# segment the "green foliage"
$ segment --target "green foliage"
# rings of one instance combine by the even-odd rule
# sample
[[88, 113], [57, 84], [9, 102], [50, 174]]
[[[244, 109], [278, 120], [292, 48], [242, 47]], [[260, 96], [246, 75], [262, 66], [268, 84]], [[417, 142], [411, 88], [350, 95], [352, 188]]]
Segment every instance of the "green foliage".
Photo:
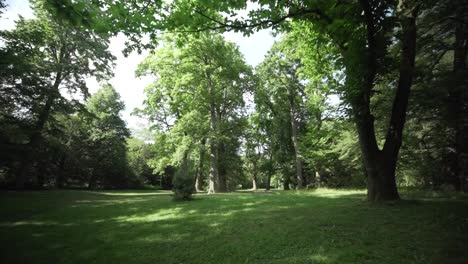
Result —
[[93, 189], [99, 182], [101, 186], [108, 187], [122, 187], [129, 184], [128, 174], [126, 140], [131, 135], [120, 115], [120, 113], [125, 107], [119, 95], [111, 85], [105, 85], [90, 98], [86, 106], [90, 115], [87, 119], [85, 124], [89, 133], [88, 139], [91, 145], [92, 157], [94, 165], [90, 178], [90, 185]]
[[131, 173], [136, 179], [136, 181], [142, 184], [154, 185], [158, 184], [156, 180], [156, 175], [153, 174], [153, 170], [149, 167], [148, 162], [154, 156], [151, 150], [152, 146], [151, 144], [147, 143], [140, 139], [131, 137], [127, 139], [127, 155], [128, 165], [130, 169]]
[[[154, 152], [155, 156], [148, 164], [158, 173], [162, 173], [169, 166], [179, 167], [187, 154], [193, 160], [207, 159], [206, 155], [201, 158], [200, 153], [201, 142], [208, 140], [210, 148], [217, 148], [219, 172], [230, 174], [235, 174], [236, 170], [238, 142], [244, 124], [242, 116], [243, 95], [251, 86], [251, 70], [245, 63], [237, 47], [233, 44], [224, 40], [220, 35], [202, 34], [198, 36], [165, 35], [162, 46], [140, 64], [136, 75], [150, 75], [155, 77], [156, 81], [146, 89], [147, 99], [144, 107], [139, 113], [149, 118], [153, 123], [156, 130], [156, 135]], [[204, 166], [198, 170], [208, 174]], [[233, 175], [229, 178], [233, 180], [237, 177]]]
[[50, 186], [53, 182], [44, 178], [50, 179], [50, 174], [60, 178], [61, 169], [64, 153], [70, 150], [68, 141], [75, 135], [66, 135], [62, 116], [71, 116], [82, 110], [81, 101], [64, 96], [65, 93], [81, 96], [85, 98], [89, 96], [85, 81], [88, 77], [96, 77], [99, 81], [110, 77], [114, 57], [109, 53], [107, 35], [94, 33], [89, 30], [72, 27], [57, 20], [43, 9], [39, 1], [33, 4], [35, 19], [19, 18], [14, 29], [0, 32], [0, 37], [3, 43], [0, 49], [0, 120], [2, 124], [0, 128], [1, 162], [0, 166], [8, 169], [10, 176], [18, 180], [24, 174], [26, 184], [40, 186], [44, 184]]
[[173, 179], [173, 199], [177, 201], [185, 201], [190, 200], [192, 199], [192, 195], [195, 191], [195, 185], [194, 178], [191, 174], [186, 164], [183, 164], [176, 172]]

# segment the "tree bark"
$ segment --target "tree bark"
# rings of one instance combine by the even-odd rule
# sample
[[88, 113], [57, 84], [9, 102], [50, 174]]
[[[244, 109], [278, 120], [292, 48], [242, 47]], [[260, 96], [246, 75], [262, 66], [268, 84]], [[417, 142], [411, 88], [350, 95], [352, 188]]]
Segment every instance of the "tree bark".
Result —
[[375, 40], [376, 32], [375, 25], [369, 1], [361, 0], [366, 20], [368, 52], [367, 61], [367, 72], [363, 86], [361, 96], [354, 107], [362, 156], [367, 176], [368, 191], [367, 198], [370, 201], [395, 200], [400, 199], [397, 189], [395, 174], [398, 156], [402, 141], [402, 133], [406, 119], [406, 112], [413, 76], [416, 46], [416, 9], [412, 9], [411, 14], [404, 14], [401, 19], [402, 31], [402, 43], [401, 60], [399, 72], [399, 79], [395, 97], [393, 103], [390, 123], [387, 132], [383, 149], [381, 151], [377, 144], [374, 126], [374, 118], [370, 111], [370, 98], [374, 84], [376, 75], [377, 57], [377, 51], [378, 47]]
[[[215, 138], [213, 136], [209, 138], [210, 160], [209, 182], [208, 190], [208, 194], [210, 194], [215, 193], [217, 188], [218, 172], [218, 161], [217, 157], [218, 157], [217, 153], [218, 149], [217, 143]], [[210, 120], [210, 126], [212, 131], [214, 130], [216, 126], [216, 122], [214, 114], [214, 110], [211, 111]]]
[[303, 162], [302, 158], [300, 154], [298, 139], [298, 135], [299, 125], [297, 119], [295, 103], [295, 97], [293, 89], [289, 89], [289, 110], [290, 114], [291, 132], [291, 138], [293, 143], [294, 149], [295, 159], [296, 175], [297, 185], [297, 189], [303, 189], [304, 186], [303, 181]]
[[452, 174], [454, 186], [457, 191], [467, 191], [466, 186], [467, 177], [466, 173], [468, 164], [467, 136], [468, 132], [468, 108], [467, 104], [468, 90], [468, 69], [466, 63], [468, 51], [468, 0], [458, 0], [455, 5], [456, 7], [456, 21], [453, 68], [455, 83], [449, 89], [449, 107], [450, 115], [453, 119], [450, 124], [454, 132], [455, 130], [453, 161], [450, 170]]
[[283, 189], [286, 190], [290, 190], [290, 179], [287, 171], [285, 172], [284, 170], [283, 175]]
[[209, 144], [210, 156], [209, 160], [210, 162], [209, 179], [208, 194], [212, 194], [218, 191], [218, 184], [217, 184], [219, 177], [218, 151], [217, 132], [217, 125], [216, 106], [214, 101], [214, 97], [215, 93], [212, 81], [210, 72], [206, 71], [206, 75], [208, 90], [210, 97], [210, 110], [209, 108], [210, 116], [210, 136], [208, 140]]
[[269, 158], [270, 166], [268, 168], [267, 174], [266, 189], [267, 191], [271, 189], [271, 182], [272, 170], [271, 166], [272, 162], [272, 152], [271, 147], [269, 153]]
[[[35, 156], [36, 151], [39, 145], [42, 138], [42, 132], [49, 117], [52, 106], [55, 99], [55, 94], [50, 94], [47, 99], [45, 104], [39, 116], [36, 124], [30, 139], [30, 141], [25, 149], [25, 152], [21, 160], [19, 169], [18, 169], [16, 177], [16, 189], [20, 190], [24, 189], [24, 185], [31, 170], [34, 162]], [[56, 86], [58, 89], [58, 81]]]
[[315, 184], [316, 188], [320, 188], [321, 186], [321, 177], [319, 171], [316, 171], [315, 174]]
[[205, 148], [206, 140], [205, 138], [201, 140], [200, 145], [199, 158], [199, 162], [196, 175], [195, 184], [195, 188], [196, 192], [202, 192], [201, 183], [202, 185], [203, 179], [203, 170], [204, 164]]
[[218, 171], [218, 192], [227, 192], [228, 188], [227, 187], [227, 173], [225, 165], [222, 161], [223, 161], [225, 153], [225, 146], [223, 142], [218, 142], [218, 151], [217, 155]]
[[60, 188], [60, 189], [64, 187], [64, 177], [66, 160], [66, 156], [64, 153], [60, 160], [59, 167], [56, 178], [56, 188]]
[[257, 190], [257, 161], [255, 158], [252, 163], [252, 186], [253, 184], [252, 190], [255, 191]]

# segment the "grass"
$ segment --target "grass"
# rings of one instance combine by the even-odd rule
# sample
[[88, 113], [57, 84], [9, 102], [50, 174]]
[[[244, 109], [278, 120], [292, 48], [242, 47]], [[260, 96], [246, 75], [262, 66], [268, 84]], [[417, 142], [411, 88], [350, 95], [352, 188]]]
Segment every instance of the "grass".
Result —
[[78, 191], [8, 192], [0, 193], [0, 263], [340, 263], [468, 263], [468, 198], [409, 193], [402, 195], [412, 199], [394, 203], [370, 204], [364, 201], [365, 193], [361, 191], [339, 191], [322, 189], [317, 191], [258, 193], [235, 193], [211, 195], [198, 195], [192, 202], [172, 202], [168, 192], [158, 191], [106, 191], [98, 192]]

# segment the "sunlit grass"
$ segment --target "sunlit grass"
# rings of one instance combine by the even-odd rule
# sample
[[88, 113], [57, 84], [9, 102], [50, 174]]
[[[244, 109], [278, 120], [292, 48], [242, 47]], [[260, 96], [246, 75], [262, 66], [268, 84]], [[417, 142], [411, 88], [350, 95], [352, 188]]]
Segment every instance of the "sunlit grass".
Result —
[[393, 263], [466, 263], [468, 238], [468, 201], [465, 196], [408, 191], [402, 191], [402, 196], [408, 200], [396, 203], [372, 204], [365, 202], [365, 190], [346, 190], [319, 189], [300, 191], [245, 192], [213, 195], [197, 194], [192, 202], [173, 202], [168, 192], [152, 191], [58, 191], [17, 193], [13, 192], [0, 193], [0, 246], [2, 250], [0, 263]]
[[360, 198], [365, 197], [361, 195], [366, 195], [366, 191], [361, 189], [350, 189], [342, 190], [323, 188], [319, 188], [309, 191], [305, 191], [307, 194], [319, 197], [334, 198], [346, 197], [353, 196], [360, 196]]

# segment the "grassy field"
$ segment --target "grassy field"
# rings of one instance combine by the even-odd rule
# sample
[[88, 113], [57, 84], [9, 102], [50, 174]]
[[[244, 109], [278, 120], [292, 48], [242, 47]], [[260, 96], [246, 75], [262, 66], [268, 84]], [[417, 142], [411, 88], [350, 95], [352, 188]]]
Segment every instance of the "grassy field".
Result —
[[364, 201], [365, 193], [361, 191], [318, 190], [305, 192], [239, 193], [211, 195], [198, 195], [192, 202], [172, 202], [168, 192], [132, 191], [51, 191], [18, 193], [10, 192], [0, 192], [0, 263], [196, 263], [463, 263], [468, 263], [468, 199], [464, 197], [433, 196], [429, 193], [409, 193], [402, 196], [407, 199], [398, 203], [370, 204]]

